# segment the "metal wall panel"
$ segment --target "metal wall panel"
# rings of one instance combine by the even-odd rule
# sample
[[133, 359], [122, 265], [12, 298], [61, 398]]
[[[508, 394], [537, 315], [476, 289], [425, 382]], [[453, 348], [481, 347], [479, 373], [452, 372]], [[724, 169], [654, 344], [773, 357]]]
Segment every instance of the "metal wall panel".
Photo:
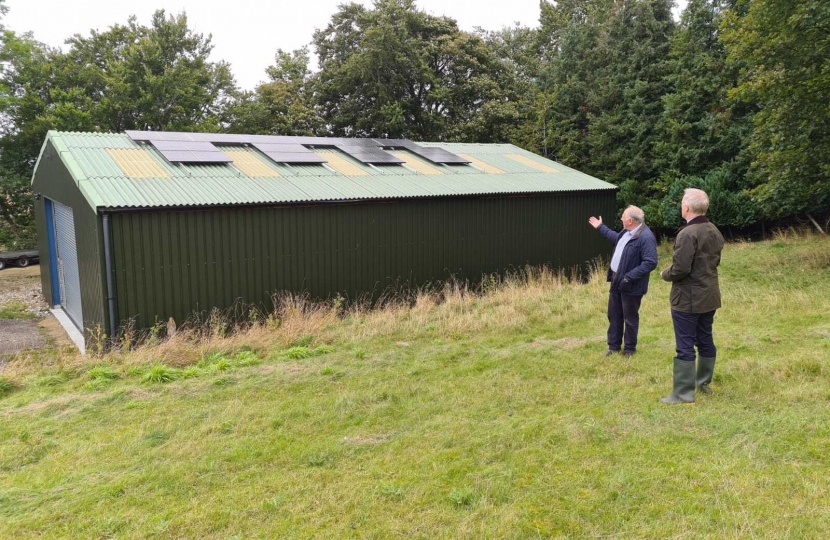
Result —
[[[74, 222], [83, 316], [82, 329], [87, 330], [100, 326], [107, 329], [106, 314], [105, 316], [103, 257], [102, 238], [99, 217], [79, 189], [75, 181], [61, 160], [58, 153], [51, 141], [46, 144], [33, 180], [32, 190], [42, 195], [41, 199], [36, 202], [36, 213], [40, 215], [37, 220], [42, 273], [49, 265], [48, 249], [44, 208], [44, 197], [60, 203], [72, 209]], [[43, 290], [46, 297], [51, 301], [51, 292], [48, 282], [43, 278]]]
[[609, 246], [586, 221], [590, 215], [615, 216], [615, 194], [609, 191], [540, 197], [411, 200], [377, 203], [113, 213], [112, 236], [117, 305], [120, 323], [134, 317], [140, 329], [171, 317], [181, 322], [194, 312], [207, 313], [212, 307], [228, 308], [241, 301], [271, 307], [271, 294], [281, 291], [305, 292], [318, 299], [340, 294], [352, 300], [370, 294], [374, 299], [391, 290], [444, 280], [451, 276], [477, 281], [485, 274], [543, 264], [566, 268], [582, 265], [597, 256], [609, 254]]
[[60, 288], [60, 299], [61, 305], [72, 320], [79, 328], [83, 328], [83, 319], [77, 246], [76, 246], [74, 218], [72, 209], [60, 203], [53, 201], [57, 261], [58, 280]]

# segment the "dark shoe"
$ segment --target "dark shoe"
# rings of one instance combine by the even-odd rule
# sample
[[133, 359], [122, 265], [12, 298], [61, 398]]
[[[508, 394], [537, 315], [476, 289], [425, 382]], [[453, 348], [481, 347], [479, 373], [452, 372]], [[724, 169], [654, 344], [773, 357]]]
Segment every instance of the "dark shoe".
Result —
[[623, 355], [625, 358], [629, 358], [633, 357], [636, 353], [636, 351], [625, 351], [624, 350]]
[[609, 357], [615, 354], [617, 354], [621, 352], [618, 350], [614, 350], [608, 349], [604, 355], [605, 357]]
[[695, 383], [695, 361], [685, 361], [675, 358], [673, 368], [673, 390], [670, 395], [660, 399], [659, 402], [666, 404], [677, 404], [694, 403]]
[[696, 384], [699, 391], [705, 394], [712, 394], [712, 390], [709, 386], [713, 377], [715, 362], [715, 358], [698, 357], [696, 380]]

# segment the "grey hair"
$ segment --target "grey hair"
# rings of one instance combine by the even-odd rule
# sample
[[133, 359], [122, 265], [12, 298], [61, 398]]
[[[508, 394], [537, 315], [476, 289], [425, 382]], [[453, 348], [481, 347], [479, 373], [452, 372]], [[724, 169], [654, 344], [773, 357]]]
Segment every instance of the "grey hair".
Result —
[[644, 213], [641, 209], [635, 206], [631, 205], [626, 208], [625, 212], [627, 212], [630, 219], [639, 225], [644, 223], [645, 218]]
[[699, 215], [705, 215], [709, 207], [709, 197], [705, 192], [699, 189], [689, 188], [684, 191], [684, 195], [682, 200], [682, 204], [687, 204], [691, 213]]

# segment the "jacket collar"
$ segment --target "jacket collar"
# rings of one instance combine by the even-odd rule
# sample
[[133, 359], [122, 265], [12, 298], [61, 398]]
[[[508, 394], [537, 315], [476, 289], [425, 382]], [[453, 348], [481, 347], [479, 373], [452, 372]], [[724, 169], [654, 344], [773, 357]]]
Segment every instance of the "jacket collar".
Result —
[[681, 227], [681, 229], [692, 225], [699, 224], [709, 223], [709, 220], [705, 217], [707, 216], [697, 216], [691, 220]]

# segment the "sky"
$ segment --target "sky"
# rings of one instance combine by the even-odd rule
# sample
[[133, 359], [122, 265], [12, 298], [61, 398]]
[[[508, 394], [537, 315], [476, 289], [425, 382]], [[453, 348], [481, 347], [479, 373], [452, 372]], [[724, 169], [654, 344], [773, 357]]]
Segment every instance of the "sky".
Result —
[[[219, 2], [215, 0], [130, 0], [6, 0], [9, 11], [4, 22], [6, 27], [18, 33], [32, 32], [35, 39], [54, 47], [62, 47], [65, 40], [75, 34], [88, 35], [91, 29], [104, 31], [115, 24], [125, 24], [130, 15], [136, 15], [140, 24], [149, 24], [152, 13], [161, 8], [171, 14], [186, 12], [190, 29], [206, 35], [212, 34], [213, 51], [210, 60], [229, 62], [239, 87], [250, 90], [265, 79], [265, 68], [273, 64], [276, 50], [292, 51], [310, 43], [314, 30], [325, 27], [343, 0], [236, 0]], [[472, 30], [477, 26], [491, 31], [516, 24], [533, 27], [538, 25], [540, 0], [417, 0], [416, 4], [421, 10], [437, 15], [445, 15], [456, 19], [462, 30]], [[370, 7], [372, 0], [354, 0]], [[315, 65], [314, 50], [310, 49], [313, 69]]]

